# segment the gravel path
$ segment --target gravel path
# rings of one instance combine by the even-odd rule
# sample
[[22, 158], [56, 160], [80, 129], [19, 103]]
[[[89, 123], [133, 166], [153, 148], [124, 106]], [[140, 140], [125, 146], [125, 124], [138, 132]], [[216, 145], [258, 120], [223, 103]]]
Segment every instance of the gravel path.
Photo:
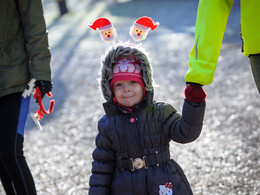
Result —
[[[184, 97], [183, 90], [185, 86], [184, 77], [188, 67], [188, 54], [193, 45], [194, 37], [194, 27], [198, 2], [193, 0], [174, 0], [152, 1], [147, 8], [147, 1], [121, 1], [121, 3], [105, 3], [101, 1], [87, 1], [73, 0], [69, 2], [70, 13], [61, 18], [56, 18], [57, 12], [52, 1], [48, 0], [43, 0], [52, 54], [52, 64], [54, 87], [53, 92], [56, 102], [55, 111], [51, 116], [47, 116], [42, 120], [43, 131], [37, 130], [30, 117], [28, 120], [25, 147], [25, 154], [35, 180], [37, 190], [39, 195], [83, 195], [87, 194], [91, 163], [91, 154], [94, 148], [94, 142], [97, 131], [96, 126], [98, 119], [104, 114], [102, 104], [104, 100], [98, 87], [97, 79], [99, 75], [99, 59], [109, 45], [101, 41], [97, 32], [90, 31], [87, 25], [100, 16], [105, 16], [111, 19], [118, 32], [118, 40], [129, 41], [128, 29], [138, 17], [146, 15], [161, 23], [157, 30], [150, 32], [147, 39], [142, 46], [150, 52], [153, 65], [155, 85], [155, 99], [169, 102], [181, 112]], [[185, 145], [175, 143], [171, 144], [172, 157], [182, 166], [191, 184], [195, 195], [260, 195], [260, 150], [259, 146], [260, 138], [260, 98], [252, 78], [249, 61], [240, 51], [239, 26], [239, 3], [234, 4], [228, 24], [218, 65], [213, 84], [204, 87], [208, 95], [206, 115], [202, 134], [195, 142]], [[4, 194], [3, 189], [0, 183], [0, 194]], [[36, 105], [32, 103], [32, 111], [36, 110]]]

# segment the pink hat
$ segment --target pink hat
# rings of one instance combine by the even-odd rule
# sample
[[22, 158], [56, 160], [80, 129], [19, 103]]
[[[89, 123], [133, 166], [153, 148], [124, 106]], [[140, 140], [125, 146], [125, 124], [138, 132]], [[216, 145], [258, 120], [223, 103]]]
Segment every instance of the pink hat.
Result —
[[134, 57], [130, 57], [132, 58], [123, 58], [113, 65], [113, 74], [112, 79], [110, 83], [110, 87], [113, 93], [113, 84], [118, 81], [122, 81], [127, 80], [135, 81], [140, 83], [142, 87], [145, 96], [145, 87], [142, 75], [142, 70], [140, 64], [140, 62]]

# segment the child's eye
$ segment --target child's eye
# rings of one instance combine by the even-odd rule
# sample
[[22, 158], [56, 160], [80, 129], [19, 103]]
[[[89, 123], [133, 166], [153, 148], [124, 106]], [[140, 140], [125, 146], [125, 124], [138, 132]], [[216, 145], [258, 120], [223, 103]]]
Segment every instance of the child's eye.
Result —
[[130, 81], [131, 85], [132, 84], [138, 83], [135, 81]]
[[114, 87], [119, 87], [123, 84], [120, 83], [118, 83], [114, 85], [116, 86]]

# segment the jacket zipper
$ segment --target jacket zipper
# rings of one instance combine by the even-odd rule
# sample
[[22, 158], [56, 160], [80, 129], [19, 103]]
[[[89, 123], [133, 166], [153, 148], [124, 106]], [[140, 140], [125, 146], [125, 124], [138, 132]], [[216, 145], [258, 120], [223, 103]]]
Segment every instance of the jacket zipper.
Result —
[[[132, 114], [133, 118], [135, 119], [134, 123], [134, 126], [135, 130], [134, 128], [135, 135], [137, 142], [140, 153], [139, 151], [140, 155], [141, 153], [141, 148], [140, 141], [137, 130], [137, 124], [138, 118], [134, 115], [136, 114]], [[139, 156], [141, 157], [143, 156]]]

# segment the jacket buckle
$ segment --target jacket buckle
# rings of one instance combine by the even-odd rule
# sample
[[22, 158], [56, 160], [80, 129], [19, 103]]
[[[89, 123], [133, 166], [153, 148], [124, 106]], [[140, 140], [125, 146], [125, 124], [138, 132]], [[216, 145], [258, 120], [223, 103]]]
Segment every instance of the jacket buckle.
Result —
[[136, 159], [130, 158], [132, 165], [132, 167], [131, 171], [133, 171], [137, 169], [142, 169], [144, 166], [146, 170], [147, 168], [147, 167], [145, 163], [145, 157], [144, 155], [143, 159], [139, 158], [134, 158]]

